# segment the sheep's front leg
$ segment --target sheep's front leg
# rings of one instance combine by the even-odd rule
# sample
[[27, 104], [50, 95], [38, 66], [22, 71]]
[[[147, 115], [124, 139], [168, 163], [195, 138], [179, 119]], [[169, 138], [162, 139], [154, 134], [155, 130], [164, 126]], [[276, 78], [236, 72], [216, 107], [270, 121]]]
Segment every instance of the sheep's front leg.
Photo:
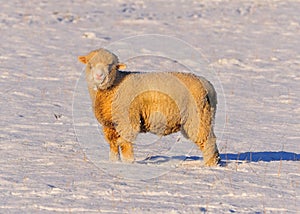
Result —
[[127, 141], [121, 137], [120, 136], [114, 128], [107, 127], [103, 127], [103, 131], [106, 138], [110, 146], [110, 156], [109, 154], [110, 161], [119, 161], [120, 159], [120, 153], [121, 151], [122, 160], [125, 162], [133, 162], [134, 160], [133, 146], [131, 142]]
[[126, 162], [131, 163], [134, 161], [134, 156], [133, 147], [132, 143], [125, 140], [121, 138], [120, 137], [118, 141], [120, 146], [121, 151], [122, 161]]
[[119, 137], [119, 136], [115, 129], [113, 128], [107, 127], [103, 127], [103, 131], [106, 138], [110, 146], [110, 152], [109, 157], [110, 161], [119, 161], [120, 159], [119, 149], [119, 145], [118, 145], [117, 141]]
[[119, 148], [116, 144], [110, 143], [110, 147], [109, 160], [113, 162], [119, 161], [120, 159]]

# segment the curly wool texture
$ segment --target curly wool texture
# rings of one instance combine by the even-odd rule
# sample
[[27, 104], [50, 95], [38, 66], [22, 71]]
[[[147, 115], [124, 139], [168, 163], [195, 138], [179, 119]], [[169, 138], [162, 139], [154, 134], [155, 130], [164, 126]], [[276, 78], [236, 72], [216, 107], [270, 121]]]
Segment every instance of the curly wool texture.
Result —
[[[171, 72], [152, 73], [134, 72], [123, 72], [118, 70], [118, 59], [115, 55], [104, 49], [100, 49], [92, 52], [79, 60], [87, 64], [86, 73], [90, 94], [92, 99], [94, 112], [97, 119], [103, 126], [104, 133], [111, 149], [111, 159], [119, 159], [119, 146], [121, 151], [123, 159], [133, 160], [133, 153], [132, 144], [139, 132], [150, 132], [160, 135], [167, 135], [175, 132], [180, 131], [188, 138], [197, 144], [203, 153], [204, 161], [206, 165], [216, 165], [219, 160], [219, 155], [213, 130], [213, 126], [216, 109], [217, 101], [216, 93], [212, 84], [202, 77], [187, 73]], [[91, 73], [91, 68], [96, 67], [100, 63], [109, 67], [109, 71], [108, 78], [104, 85], [99, 86], [93, 79]], [[95, 84], [97, 88], [95, 91]]]

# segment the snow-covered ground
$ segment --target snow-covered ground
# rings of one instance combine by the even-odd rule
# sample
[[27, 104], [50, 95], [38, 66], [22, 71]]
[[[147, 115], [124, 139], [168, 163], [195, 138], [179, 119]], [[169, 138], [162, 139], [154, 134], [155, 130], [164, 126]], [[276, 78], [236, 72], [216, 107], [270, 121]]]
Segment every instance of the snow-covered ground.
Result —
[[[279, 0], [259, 1], [207, 1], [105, 1], [63, 1], [13, 0], [0, 3], [0, 92], [1, 96], [0, 163], [0, 213], [217, 213], [300, 213], [300, 123], [300, 2]], [[118, 50], [117, 42], [136, 35], [156, 34], [181, 39], [203, 54], [214, 74], [206, 77], [214, 82], [221, 102], [217, 114], [216, 126], [218, 137], [218, 145], [222, 160], [222, 166], [211, 168], [202, 167], [202, 154], [178, 133], [159, 139], [151, 135], [141, 135], [136, 142], [136, 156], [139, 161], [132, 165], [107, 162], [107, 145], [103, 140], [101, 129], [92, 117], [87, 92], [84, 88], [83, 73], [84, 66], [77, 61], [77, 56], [101, 47], [113, 47]], [[185, 64], [179, 65], [161, 56], [142, 57], [131, 59], [126, 58], [126, 52], [120, 52], [120, 60], [126, 60], [130, 70], [183, 69]], [[97, 146], [97, 140], [101, 149], [98, 157], [91, 146]], [[152, 47], [151, 40], [143, 40], [145, 47]], [[163, 50], [169, 49], [162, 45]]]

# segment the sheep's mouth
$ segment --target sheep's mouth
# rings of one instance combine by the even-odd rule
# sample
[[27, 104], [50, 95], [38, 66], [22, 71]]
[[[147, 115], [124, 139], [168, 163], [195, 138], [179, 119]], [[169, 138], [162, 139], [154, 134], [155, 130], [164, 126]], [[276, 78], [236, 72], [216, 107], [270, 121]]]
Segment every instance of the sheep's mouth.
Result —
[[101, 83], [105, 82], [106, 78], [107, 80], [107, 75], [103, 74], [95, 74], [94, 77], [95, 82], [99, 83], [97, 84], [103, 84]]

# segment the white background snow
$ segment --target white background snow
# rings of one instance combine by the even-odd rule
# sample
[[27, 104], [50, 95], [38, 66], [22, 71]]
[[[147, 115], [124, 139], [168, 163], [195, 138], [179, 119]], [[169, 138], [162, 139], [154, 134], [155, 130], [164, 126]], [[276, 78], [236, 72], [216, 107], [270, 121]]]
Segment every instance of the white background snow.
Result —
[[[300, 134], [300, 15], [300, 1], [216, 1], [105, 1], [63, 1], [13, 0], [0, 3], [0, 92], [1, 96], [0, 163], [0, 213], [212, 213], [300, 213]], [[86, 145], [76, 133], [76, 125], [82, 126], [83, 130], [96, 129], [99, 136], [91, 135], [89, 140], [99, 140], [99, 145], [107, 146], [101, 139], [101, 128], [90, 118], [91, 112], [85, 112], [88, 122], [76, 123], [76, 112], [85, 110], [71, 107], [81, 91], [83, 105], [88, 102], [87, 92], [79, 89], [76, 84], [81, 79], [84, 66], [77, 61], [77, 56], [85, 54], [91, 50], [106, 46], [125, 38], [146, 34], [157, 34], [179, 38], [204, 54], [222, 84], [223, 91], [217, 87], [219, 97], [225, 96], [226, 108], [220, 108], [217, 113], [218, 145], [222, 160], [222, 166], [209, 168], [203, 166], [201, 153], [178, 134], [159, 139], [149, 135], [140, 136], [136, 143], [137, 159], [144, 160], [150, 152], [149, 163], [143, 161], [134, 164], [139, 173], [130, 176], [120, 172], [132, 167], [121, 163], [113, 164], [102, 158], [103, 165], [94, 162], [88, 155]], [[147, 58], [140, 58], [138, 64], [133, 61], [128, 63], [128, 69], [148, 69], [153, 65], [153, 70], [162, 68], [168, 70], [168, 62], [164, 62], [162, 66], [154, 65]], [[189, 149], [189, 153], [156, 155], [157, 148], [163, 152], [173, 148], [173, 143]], [[149, 167], [154, 168], [154, 175], [149, 174]]]

